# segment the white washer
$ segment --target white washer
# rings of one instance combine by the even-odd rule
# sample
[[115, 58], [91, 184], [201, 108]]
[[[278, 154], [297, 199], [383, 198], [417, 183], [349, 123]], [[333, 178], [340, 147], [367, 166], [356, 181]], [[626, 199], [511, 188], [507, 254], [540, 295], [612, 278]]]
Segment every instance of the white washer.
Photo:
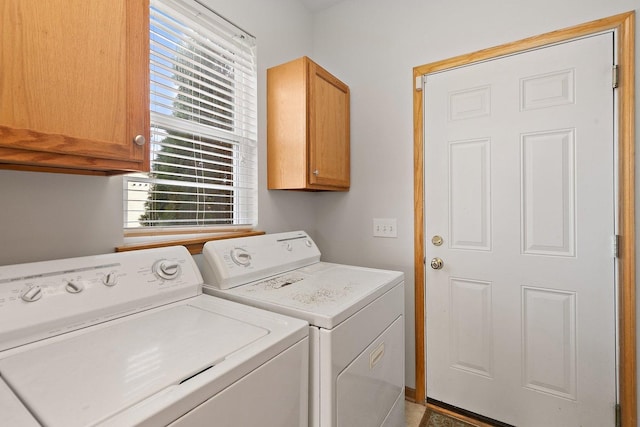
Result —
[[303, 231], [292, 232], [207, 242], [204, 247], [201, 269], [205, 283], [203, 287], [205, 293], [306, 320], [310, 325], [310, 425], [315, 427], [386, 426], [404, 426], [404, 273], [320, 262], [320, 251], [310, 237]]
[[0, 267], [0, 426], [83, 426], [203, 426], [306, 426], [308, 415], [308, 322], [201, 294], [202, 278], [192, 257], [184, 247], [172, 247]]

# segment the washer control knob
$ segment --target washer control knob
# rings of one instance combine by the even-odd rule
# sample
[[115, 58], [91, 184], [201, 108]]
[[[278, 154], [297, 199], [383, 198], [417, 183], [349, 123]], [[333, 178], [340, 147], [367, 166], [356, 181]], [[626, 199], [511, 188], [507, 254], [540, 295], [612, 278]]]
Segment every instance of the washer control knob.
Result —
[[106, 286], [111, 287], [117, 284], [117, 277], [115, 272], [111, 272], [109, 273], [108, 273], [102, 277], [102, 283]]
[[249, 252], [242, 248], [235, 248], [231, 250], [230, 256], [233, 262], [240, 266], [247, 267], [251, 264], [251, 256]]
[[65, 286], [65, 290], [70, 293], [74, 294], [79, 293], [84, 290], [84, 285], [76, 281], [68, 280]]
[[292, 251], [293, 249], [293, 245], [292, 247], [291, 243], [287, 242], [285, 248], [286, 246], [286, 250], [288, 251]]
[[156, 275], [161, 278], [167, 280], [171, 280], [175, 279], [179, 276], [180, 272], [180, 266], [178, 262], [166, 260], [158, 260], [154, 265], [153, 270]]
[[39, 300], [42, 296], [42, 291], [41, 287], [37, 285], [33, 285], [24, 290], [20, 298], [26, 302], [33, 302]]
[[308, 247], [312, 247], [312, 243], [311, 240], [307, 239], [306, 241], [305, 239], [305, 245]]

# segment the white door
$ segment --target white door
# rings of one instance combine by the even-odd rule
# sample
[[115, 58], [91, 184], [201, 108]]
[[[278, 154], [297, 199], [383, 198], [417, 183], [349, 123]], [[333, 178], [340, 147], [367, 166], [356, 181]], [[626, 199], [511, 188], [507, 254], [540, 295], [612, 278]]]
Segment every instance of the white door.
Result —
[[[615, 344], [615, 262], [612, 239], [615, 234], [614, 146], [613, 33], [607, 33], [427, 76], [423, 89], [425, 100], [426, 308], [427, 397], [521, 427], [613, 426], [616, 397]], [[434, 269], [430, 264], [435, 257], [443, 261], [442, 269]]]

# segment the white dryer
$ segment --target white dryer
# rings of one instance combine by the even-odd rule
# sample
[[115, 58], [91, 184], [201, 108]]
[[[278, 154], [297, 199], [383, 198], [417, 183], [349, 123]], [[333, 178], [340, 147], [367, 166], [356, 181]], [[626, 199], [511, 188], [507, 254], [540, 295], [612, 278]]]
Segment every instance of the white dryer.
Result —
[[308, 322], [201, 294], [202, 276], [185, 247], [172, 247], [0, 267], [0, 426], [181, 426], [306, 426], [308, 417]]
[[374, 269], [320, 262], [320, 251], [310, 237], [303, 231], [292, 232], [207, 242], [204, 247], [201, 268], [205, 284], [203, 288], [206, 293], [308, 321], [310, 325], [310, 425], [316, 427], [353, 427], [404, 426], [404, 275], [400, 272]]

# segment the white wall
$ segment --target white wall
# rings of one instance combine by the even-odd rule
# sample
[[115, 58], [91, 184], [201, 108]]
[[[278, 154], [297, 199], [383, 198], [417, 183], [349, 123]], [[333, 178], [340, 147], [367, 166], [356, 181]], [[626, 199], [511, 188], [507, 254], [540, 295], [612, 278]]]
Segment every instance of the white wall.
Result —
[[41, 260], [79, 256], [113, 251], [114, 247], [122, 242], [122, 179], [115, 178], [12, 171], [2, 170], [0, 174], [0, 265], [20, 263]]
[[[314, 38], [313, 58], [351, 87], [352, 189], [348, 194], [320, 194], [317, 203], [316, 240], [328, 260], [401, 270], [406, 273], [406, 385], [415, 388], [415, 376], [413, 306], [413, 150], [412, 71], [413, 67], [632, 10], [640, 7], [639, 0], [540, 0], [536, 1], [470, 0], [345, 0], [337, 5], [314, 15]], [[373, 217], [398, 218], [398, 239], [372, 238], [372, 222]]]

